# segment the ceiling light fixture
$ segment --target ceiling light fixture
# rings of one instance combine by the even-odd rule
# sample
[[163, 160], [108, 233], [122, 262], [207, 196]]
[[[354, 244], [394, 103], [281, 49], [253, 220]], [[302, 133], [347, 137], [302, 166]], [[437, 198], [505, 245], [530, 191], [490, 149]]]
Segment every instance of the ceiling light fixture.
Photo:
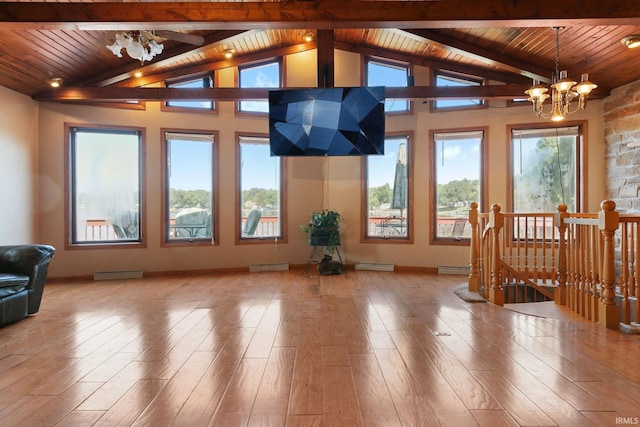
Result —
[[[532, 102], [534, 111], [538, 117], [550, 118], [554, 121], [562, 121], [566, 115], [575, 113], [580, 109], [584, 109], [586, 105], [586, 100], [591, 91], [597, 87], [597, 85], [588, 81], [588, 74], [582, 74], [580, 84], [568, 78], [566, 70], [559, 71], [559, 31], [564, 27], [552, 27], [556, 33], [556, 45], [555, 72], [552, 78], [551, 91], [551, 95], [547, 94], [549, 89], [536, 80], [533, 81], [533, 86], [524, 92], [529, 96], [528, 100]], [[543, 105], [546, 99], [551, 96], [551, 110], [548, 112], [543, 112]], [[574, 110], [570, 110], [571, 102], [578, 97], [578, 104]]]
[[46, 82], [53, 88], [57, 88], [61, 86], [63, 81], [62, 78], [56, 77], [52, 77]]
[[115, 55], [120, 58], [122, 57], [121, 50], [124, 48], [129, 56], [133, 59], [138, 59], [141, 63], [152, 60], [155, 55], [162, 53], [164, 46], [156, 41], [153, 34], [147, 31], [137, 31], [116, 33], [114, 43], [106, 46]]
[[631, 49], [631, 48], [635, 48], [640, 47], [640, 35], [631, 35], [624, 37], [621, 41], [622, 44]]
[[303, 40], [308, 43], [314, 40], [314, 34], [312, 32], [308, 32], [303, 36]]
[[232, 58], [236, 51], [232, 48], [228, 48], [223, 51], [223, 54], [226, 59], [228, 59]]

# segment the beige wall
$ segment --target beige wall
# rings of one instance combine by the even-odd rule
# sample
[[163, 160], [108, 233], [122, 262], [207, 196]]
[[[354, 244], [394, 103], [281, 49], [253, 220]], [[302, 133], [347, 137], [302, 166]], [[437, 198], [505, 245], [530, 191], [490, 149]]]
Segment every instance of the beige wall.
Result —
[[[370, 262], [393, 263], [399, 266], [435, 268], [439, 265], [468, 266], [468, 247], [430, 246], [428, 216], [430, 194], [428, 186], [431, 161], [428, 156], [429, 130], [489, 125], [488, 151], [489, 155], [489, 202], [506, 205], [507, 138], [506, 125], [540, 122], [527, 107], [504, 108], [504, 102], [493, 102], [494, 108], [471, 112], [429, 113], [428, 104], [414, 103], [414, 114], [387, 118], [387, 131], [412, 131], [415, 139], [414, 198], [415, 237], [413, 244], [392, 244], [360, 243], [361, 195], [361, 158], [288, 158], [288, 243], [257, 245], [235, 245], [234, 233], [235, 203], [235, 132], [269, 132], [264, 118], [235, 117], [233, 103], [221, 103], [218, 115], [160, 112], [158, 103], [147, 103], [147, 111], [139, 111], [45, 103], [41, 104], [39, 125], [40, 171], [50, 185], [40, 195], [40, 203], [47, 208], [40, 223], [42, 240], [56, 245], [58, 252], [50, 270], [53, 277], [89, 275], [96, 271], [124, 270], [141, 268], [148, 272], [165, 271], [200, 270], [247, 266], [254, 263], [288, 262], [292, 264], [305, 264], [309, 251], [299, 225], [307, 222], [311, 211], [325, 207], [339, 210], [345, 218], [342, 252], [348, 262]], [[147, 249], [64, 250], [64, 150], [63, 131], [65, 122], [141, 126], [146, 128], [146, 162]], [[162, 127], [218, 130], [220, 137], [220, 245], [215, 247], [160, 248], [161, 219], [160, 214], [161, 162], [160, 131]], [[577, 120], [589, 120], [588, 172], [590, 209], [596, 209], [604, 194], [604, 153], [601, 101], [590, 102], [586, 111], [571, 117]], [[316, 86], [315, 52], [306, 52], [286, 58], [288, 86]], [[361, 58], [356, 54], [336, 51], [336, 86], [355, 86], [360, 84]], [[233, 86], [234, 70], [228, 69], [219, 73], [220, 86]], [[417, 85], [429, 84], [429, 69], [417, 68], [415, 72]]]
[[37, 151], [38, 141], [38, 104], [27, 97], [0, 86], [0, 245], [31, 243], [37, 242], [38, 236], [37, 229], [38, 159]]

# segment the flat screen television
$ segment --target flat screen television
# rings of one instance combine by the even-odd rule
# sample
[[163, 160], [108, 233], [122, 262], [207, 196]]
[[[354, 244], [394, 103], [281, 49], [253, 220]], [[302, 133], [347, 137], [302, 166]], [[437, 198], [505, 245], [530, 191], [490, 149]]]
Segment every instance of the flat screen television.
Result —
[[357, 87], [339, 88], [274, 90], [269, 92], [269, 125], [271, 156], [332, 156], [377, 155], [384, 154], [385, 116], [384, 108], [385, 88], [381, 87]]

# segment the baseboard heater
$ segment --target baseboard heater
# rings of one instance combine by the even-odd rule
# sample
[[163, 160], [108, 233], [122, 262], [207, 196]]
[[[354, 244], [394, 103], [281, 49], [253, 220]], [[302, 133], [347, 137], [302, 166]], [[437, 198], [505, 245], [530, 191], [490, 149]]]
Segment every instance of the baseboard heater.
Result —
[[133, 270], [111, 271], [98, 271], [94, 272], [94, 281], [105, 280], [131, 279], [143, 278], [143, 272], [142, 268], [137, 270]]
[[248, 267], [250, 272], [257, 272], [278, 271], [284, 271], [289, 270], [289, 263], [268, 263], [266, 264], [252, 264]]
[[360, 270], [381, 271], [385, 271], [394, 272], [394, 263], [355, 263], [354, 266], [355, 270]]
[[463, 275], [468, 275], [470, 270], [469, 267], [457, 266], [438, 266], [438, 274], [442, 274]]

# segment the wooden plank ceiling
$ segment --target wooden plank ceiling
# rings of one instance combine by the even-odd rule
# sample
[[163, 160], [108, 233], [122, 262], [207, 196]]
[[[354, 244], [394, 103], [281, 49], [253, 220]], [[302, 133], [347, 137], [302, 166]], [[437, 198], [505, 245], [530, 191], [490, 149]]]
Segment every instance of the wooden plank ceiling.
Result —
[[[611, 0], [606, 3], [588, 0], [558, 0], [543, 6], [538, 2], [490, 0], [445, 0], [426, 2], [320, 0], [276, 2], [81, 2], [24, 2], [0, 3], [0, 85], [40, 100], [69, 100], [176, 99], [164, 89], [140, 90], [143, 86], [182, 76], [195, 74], [308, 49], [339, 49], [388, 58], [424, 66], [480, 76], [507, 84], [507, 88], [480, 88], [472, 95], [488, 98], [508, 98], [520, 93], [535, 78], [549, 81], [555, 66], [555, 33], [551, 26], [560, 26], [560, 68], [568, 70], [569, 76], [579, 80], [581, 73], [589, 73], [589, 79], [599, 85], [592, 97], [604, 97], [612, 89], [640, 79], [639, 50], [627, 49], [620, 41], [625, 35], [640, 34], [640, 6], [625, 0]], [[116, 31], [139, 30], [169, 30], [204, 36], [204, 45], [198, 46], [164, 38], [164, 52], [143, 64], [126, 56], [117, 58], [105, 46], [113, 42]], [[190, 99], [202, 96], [229, 99], [264, 95], [260, 92], [214, 89], [207, 92], [191, 93]], [[428, 87], [417, 87], [395, 92], [399, 97], [426, 98], [449, 95]], [[54, 92], [46, 82], [53, 76], [63, 78], [63, 87]], [[232, 47], [236, 52], [232, 59], [225, 59], [223, 51]], [[319, 47], [318, 34], [330, 42]], [[311, 31], [314, 41], [306, 42], [303, 37]], [[144, 73], [142, 78], [133, 77], [136, 70]]]

